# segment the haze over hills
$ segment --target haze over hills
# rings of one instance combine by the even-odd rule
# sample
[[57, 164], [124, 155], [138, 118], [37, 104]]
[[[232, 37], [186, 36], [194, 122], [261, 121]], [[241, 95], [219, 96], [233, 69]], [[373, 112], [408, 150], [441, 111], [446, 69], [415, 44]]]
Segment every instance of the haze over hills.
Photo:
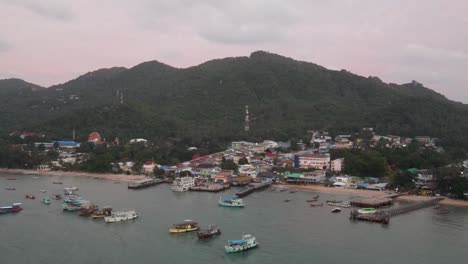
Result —
[[[194, 143], [203, 138], [211, 138], [223, 141], [252, 137], [284, 140], [305, 135], [306, 131], [313, 128], [345, 133], [357, 131], [362, 127], [375, 127], [379, 132], [406, 136], [427, 135], [440, 138], [445, 145], [468, 146], [468, 140], [464, 135], [468, 127], [468, 105], [454, 102], [416, 82], [401, 85], [384, 83], [376, 77], [362, 77], [346, 71], [333, 71], [312, 63], [298, 61], [285, 57], [261, 51], [257, 51], [246, 57], [229, 58], [213, 60], [194, 67], [180, 69], [155, 61], [145, 62], [129, 69], [118, 67], [91, 72], [63, 84], [53, 86], [47, 89], [19, 80], [0, 80], [1, 110], [0, 121], [3, 132], [14, 130], [39, 130], [57, 138], [70, 139], [73, 127], [82, 141], [92, 131], [98, 131], [110, 140], [117, 136], [124, 139], [139, 137], [163, 141], [168, 138], [190, 138]], [[249, 105], [252, 121], [249, 134], [242, 131], [245, 105]]]

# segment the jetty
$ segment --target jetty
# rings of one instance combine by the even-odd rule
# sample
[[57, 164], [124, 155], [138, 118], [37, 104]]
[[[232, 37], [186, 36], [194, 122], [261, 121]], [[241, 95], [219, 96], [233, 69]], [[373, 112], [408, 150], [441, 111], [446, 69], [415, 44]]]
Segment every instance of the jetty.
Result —
[[352, 206], [359, 207], [371, 207], [376, 208], [380, 207], [389, 206], [392, 204], [393, 200], [390, 198], [364, 198], [362, 199], [357, 199], [350, 202], [351, 207]]
[[145, 188], [163, 183], [165, 181], [162, 179], [146, 179], [137, 181], [129, 182], [128, 185], [128, 189], [140, 189]]
[[208, 185], [203, 185], [191, 187], [189, 190], [191, 191], [206, 192], [218, 192], [227, 189], [231, 188], [230, 187], [229, 185], [215, 184], [212, 184]]
[[418, 202], [406, 205], [400, 207], [381, 210], [379, 210], [374, 214], [361, 214], [355, 209], [351, 211], [350, 215], [350, 219], [355, 220], [367, 221], [388, 224], [390, 220], [390, 217], [410, 212], [418, 210], [424, 208], [432, 206], [438, 203], [445, 198], [435, 198], [430, 200], [422, 202]]
[[249, 184], [249, 186], [243, 189], [236, 193], [236, 196], [240, 197], [244, 197], [256, 191], [263, 190], [271, 186], [271, 182], [263, 182], [261, 183], [253, 183]]

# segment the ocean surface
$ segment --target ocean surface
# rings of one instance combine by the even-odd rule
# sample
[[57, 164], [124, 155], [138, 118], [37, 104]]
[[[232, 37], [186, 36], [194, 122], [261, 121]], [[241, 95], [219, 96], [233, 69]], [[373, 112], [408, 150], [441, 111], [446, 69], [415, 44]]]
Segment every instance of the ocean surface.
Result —
[[[197, 192], [173, 193], [169, 185], [165, 184], [140, 190], [127, 190], [127, 183], [115, 183], [111, 181], [77, 177], [54, 177], [26, 175], [0, 175], [0, 206], [20, 201], [24, 210], [19, 213], [0, 215], [0, 263], [42, 263], [46, 264], [63, 263], [117, 264], [122, 263], [253, 263], [257, 264], [294, 263], [344, 263], [349, 264], [382, 263], [465, 263], [468, 259], [468, 208], [448, 207], [451, 213], [439, 215], [432, 207], [391, 218], [389, 226], [373, 223], [349, 221], [349, 208], [333, 215], [329, 206], [312, 208], [304, 201], [311, 198], [315, 193], [300, 191], [293, 193], [266, 190], [252, 194], [244, 199], [248, 207], [241, 209], [218, 207], [217, 202], [220, 196], [227, 196], [235, 192], [235, 188], [218, 194]], [[39, 200], [44, 196], [62, 192], [63, 187], [78, 186], [80, 195], [102, 207], [111, 206], [115, 209], [135, 209], [142, 216], [135, 221], [107, 224], [102, 220], [79, 217], [77, 212], [62, 212], [61, 201], [52, 200], [52, 204], [44, 205]], [[222, 230], [222, 235], [211, 240], [199, 241], [195, 233], [168, 234], [168, 226], [186, 219], [195, 220], [203, 226], [216, 223]], [[238, 239], [246, 233], [254, 234], [261, 246], [246, 252], [226, 254], [223, 247], [228, 239]], [[346, 200], [354, 197], [321, 193], [319, 199], [323, 201], [329, 199]], [[25, 194], [36, 194], [36, 200], [25, 199]], [[62, 181], [64, 185], [54, 185], [52, 181]], [[17, 191], [7, 191], [7, 187], [15, 187]], [[48, 190], [46, 194], [39, 193], [41, 189]], [[8, 177], [15, 177], [15, 181], [7, 180]], [[287, 198], [291, 199], [290, 203], [283, 202]]]

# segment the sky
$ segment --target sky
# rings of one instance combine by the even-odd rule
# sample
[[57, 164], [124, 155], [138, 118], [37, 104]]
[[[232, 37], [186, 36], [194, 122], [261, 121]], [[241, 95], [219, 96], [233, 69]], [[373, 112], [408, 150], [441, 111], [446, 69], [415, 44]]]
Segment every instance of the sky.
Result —
[[93, 70], [118, 66], [131, 67], [145, 61], [156, 60], [177, 67], [187, 67], [197, 65], [208, 60], [225, 57], [246, 56], [257, 50], [263, 50], [300, 60], [312, 62], [334, 70], [345, 69], [364, 76], [377, 76], [386, 82], [405, 83], [415, 80], [453, 100], [468, 103], [468, 1], [463, 0], [286, 0], [71, 0], [0, 0], [0, 78], [19, 78], [44, 86], [62, 83]]

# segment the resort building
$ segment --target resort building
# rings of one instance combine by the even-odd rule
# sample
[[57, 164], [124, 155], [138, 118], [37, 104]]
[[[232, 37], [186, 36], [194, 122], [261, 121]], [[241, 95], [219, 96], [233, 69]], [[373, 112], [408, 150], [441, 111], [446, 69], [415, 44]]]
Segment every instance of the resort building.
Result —
[[330, 155], [328, 154], [300, 154], [294, 156], [294, 167], [299, 168], [313, 168], [321, 170], [325, 170], [329, 168], [330, 164]]
[[330, 166], [330, 170], [333, 172], [341, 172], [343, 170], [344, 164], [344, 158], [340, 158], [338, 159], [332, 160]]

